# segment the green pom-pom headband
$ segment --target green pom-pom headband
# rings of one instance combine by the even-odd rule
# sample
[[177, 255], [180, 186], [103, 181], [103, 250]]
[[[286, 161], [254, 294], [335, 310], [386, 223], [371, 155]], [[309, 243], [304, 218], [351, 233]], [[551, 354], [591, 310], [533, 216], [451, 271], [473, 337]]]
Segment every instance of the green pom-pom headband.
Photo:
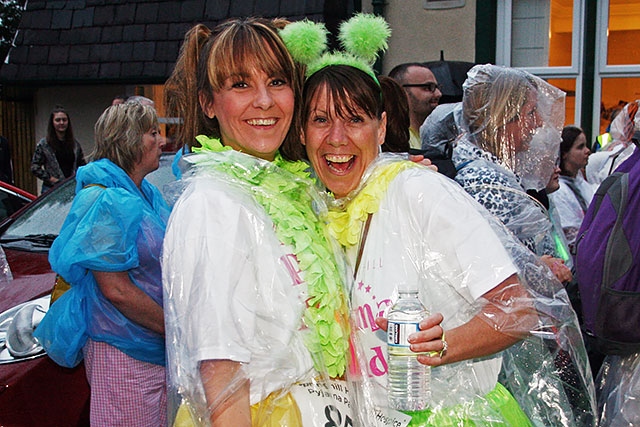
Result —
[[370, 75], [377, 83], [377, 79], [372, 67], [380, 51], [385, 51], [388, 47], [387, 41], [391, 33], [389, 26], [383, 18], [370, 14], [358, 14], [340, 25], [338, 38], [344, 52], [327, 52], [327, 36], [328, 32], [324, 24], [306, 20], [293, 22], [279, 32], [294, 60], [307, 66], [306, 71], [307, 78], [321, 69], [330, 65], [345, 65], [354, 67]]

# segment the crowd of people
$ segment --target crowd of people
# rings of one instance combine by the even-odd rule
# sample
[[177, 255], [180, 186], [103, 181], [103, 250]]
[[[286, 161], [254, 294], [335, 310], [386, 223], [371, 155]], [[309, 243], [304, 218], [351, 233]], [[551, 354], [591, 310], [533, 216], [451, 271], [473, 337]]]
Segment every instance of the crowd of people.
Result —
[[[53, 304], [36, 332], [52, 359], [66, 367], [85, 361], [91, 392], [91, 425], [254, 426], [441, 426], [445, 425], [564, 426], [617, 425], [603, 413], [596, 390], [613, 397], [606, 373], [594, 371], [592, 349], [585, 347], [571, 254], [596, 187], [586, 169], [590, 154], [582, 129], [564, 125], [564, 92], [523, 70], [486, 64], [473, 67], [468, 74], [461, 103], [437, 106], [441, 93], [435, 75], [421, 63], [400, 64], [386, 76], [375, 75], [372, 64], [391, 32], [382, 18], [358, 14], [339, 28], [343, 52], [326, 52], [327, 31], [322, 24], [251, 18], [229, 20], [212, 29], [197, 24], [186, 35], [176, 66], [165, 87], [167, 113], [183, 120], [178, 139], [185, 144], [176, 156], [177, 180], [160, 192], [143, 178], [157, 168], [162, 144], [154, 107], [133, 98], [108, 107], [95, 125], [96, 148], [87, 166], [74, 138], [68, 114], [59, 108], [52, 112], [49, 137], [39, 143], [41, 155], [31, 168], [48, 188], [70, 173], [77, 173], [76, 199], [49, 256], [52, 268], [72, 286]], [[408, 340], [420, 363], [432, 367], [428, 409], [402, 413], [388, 407], [387, 311], [403, 286], [413, 286], [431, 313]], [[638, 128], [634, 110], [622, 113], [623, 133], [602, 165], [613, 171], [620, 153], [631, 154]], [[636, 366], [633, 358], [603, 362], [603, 368], [623, 373]], [[444, 163], [407, 155], [411, 150], [432, 148]], [[626, 420], [640, 415], [632, 408]]]

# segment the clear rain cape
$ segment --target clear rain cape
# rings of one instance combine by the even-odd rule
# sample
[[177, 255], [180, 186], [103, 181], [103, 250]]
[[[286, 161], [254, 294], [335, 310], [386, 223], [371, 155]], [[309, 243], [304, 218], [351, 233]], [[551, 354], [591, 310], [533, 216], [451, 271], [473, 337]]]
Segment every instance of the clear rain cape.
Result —
[[[484, 358], [445, 365], [431, 370], [432, 403], [429, 410], [415, 416], [410, 426], [464, 425], [468, 426], [509, 425], [508, 420], [518, 419], [509, 414], [508, 394], [512, 395], [533, 426], [594, 426], [595, 402], [593, 382], [577, 319], [564, 289], [547, 267], [458, 186], [440, 175], [418, 167], [398, 167], [402, 162], [390, 155], [382, 155], [368, 169], [359, 188], [346, 198], [339, 201], [332, 223], [333, 232], [346, 248], [353, 267], [364, 219], [371, 212], [372, 219], [357, 278], [351, 286], [352, 326], [359, 370], [354, 376], [359, 423], [366, 426], [406, 425], [406, 419], [385, 407], [386, 346], [384, 333], [373, 324], [373, 319], [384, 314], [396, 296], [398, 284], [410, 282], [419, 285], [421, 297], [431, 312], [443, 312], [445, 329], [460, 326], [476, 315], [501, 333], [522, 339], [506, 350]], [[516, 269], [522, 288], [506, 288], [501, 295], [488, 300], [481, 295], [496, 284]], [[505, 397], [501, 387], [509, 391]]]
[[[350, 391], [345, 380], [349, 352], [347, 307], [343, 292], [345, 267], [337, 247], [327, 236], [319, 217], [326, 209], [302, 162], [287, 162], [278, 155], [273, 163], [225, 148], [216, 140], [198, 136], [204, 150], [184, 156], [185, 169], [175, 191], [180, 193], [167, 228], [163, 258], [169, 377], [170, 418], [177, 425], [209, 425], [209, 417], [240, 390], [247, 390], [253, 425], [323, 426], [331, 422], [345, 424], [351, 410]], [[238, 361], [239, 370], [219, 388], [205, 397], [205, 392], [220, 374], [216, 364], [211, 376], [201, 373], [201, 366], [212, 360]]]

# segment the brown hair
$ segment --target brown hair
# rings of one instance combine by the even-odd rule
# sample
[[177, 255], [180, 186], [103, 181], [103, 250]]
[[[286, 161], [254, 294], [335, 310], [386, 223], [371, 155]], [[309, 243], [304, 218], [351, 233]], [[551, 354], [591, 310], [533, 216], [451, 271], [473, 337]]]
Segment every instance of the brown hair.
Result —
[[312, 100], [316, 93], [326, 90], [329, 99], [334, 102], [337, 115], [341, 118], [359, 115], [363, 112], [372, 118], [380, 119], [384, 110], [381, 88], [373, 78], [363, 71], [347, 65], [330, 65], [314, 73], [305, 83], [303, 91], [302, 124], [305, 125], [309, 119], [312, 108]]
[[47, 135], [46, 140], [49, 144], [53, 146], [57, 146], [58, 142], [57, 136], [53, 122], [56, 113], [63, 113], [67, 116], [68, 124], [67, 129], [65, 133], [64, 142], [66, 146], [73, 148], [75, 145], [75, 141], [70, 117], [67, 111], [60, 105], [56, 105], [52, 111], [51, 111], [47, 127]]
[[384, 76], [378, 76], [378, 80], [383, 94], [384, 106], [387, 116], [386, 135], [384, 144], [382, 146], [382, 151], [389, 152], [405, 153], [409, 151], [410, 147], [409, 141], [410, 137], [409, 129], [410, 125], [409, 108], [406, 94], [404, 90], [397, 81], [390, 77]]
[[215, 92], [222, 87], [226, 79], [235, 75], [248, 75], [253, 70], [259, 69], [269, 75], [280, 76], [289, 83], [293, 91], [296, 110], [288, 133], [280, 149], [280, 153], [287, 159], [294, 160], [302, 158], [302, 150], [299, 143], [300, 124], [298, 111], [301, 99], [301, 70], [297, 67], [278, 33], [278, 28], [286, 23], [282, 20], [269, 21], [259, 18], [232, 19], [219, 25], [212, 31], [202, 24], [197, 25], [187, 32], [175, 69], [165, 85], [166, 108], [169, 115], [183, 118], [183, 123], [178, 134], [179, 143], [196, 144], [195, 138], [199, 133], [220, 138], [220, 131], [217, 119], [206, 117], [201, 106], [211, 102]]
[[566, 171], [563, 155], [569, 152], [573, 146], [578, 136], [584, 132], [581, 128], [572, 125], [568, 125], [563, 128], [561, 133], [560, 154], [560, 168], [563, 175], [567, 175], [567, 169]]
[[128, 173], [132, 172], [135, 165], [141, 159], [143, 152], [142, 136], [152, 128], [158, 126], [157, 114], [153, 107], [135, 102], [126, 102], [124, 103], [108, 107], [99, 118], [94, 127], [95, 137], [95, 148], [91, 156], [93, 161], [104, 158], [108, 159]]

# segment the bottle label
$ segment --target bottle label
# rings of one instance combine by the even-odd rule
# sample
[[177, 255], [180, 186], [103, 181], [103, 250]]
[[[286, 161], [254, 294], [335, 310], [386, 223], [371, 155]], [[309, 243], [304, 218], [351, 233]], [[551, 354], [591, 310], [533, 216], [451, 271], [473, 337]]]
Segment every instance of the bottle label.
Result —
[[387, 343], [389, 346], [400, 347], [409, 347], [408, 337], [412, 334], [419, 331], [419, 323], [411, 322], [391, 322], [391, 320], [388, 324], [387, 335]]

